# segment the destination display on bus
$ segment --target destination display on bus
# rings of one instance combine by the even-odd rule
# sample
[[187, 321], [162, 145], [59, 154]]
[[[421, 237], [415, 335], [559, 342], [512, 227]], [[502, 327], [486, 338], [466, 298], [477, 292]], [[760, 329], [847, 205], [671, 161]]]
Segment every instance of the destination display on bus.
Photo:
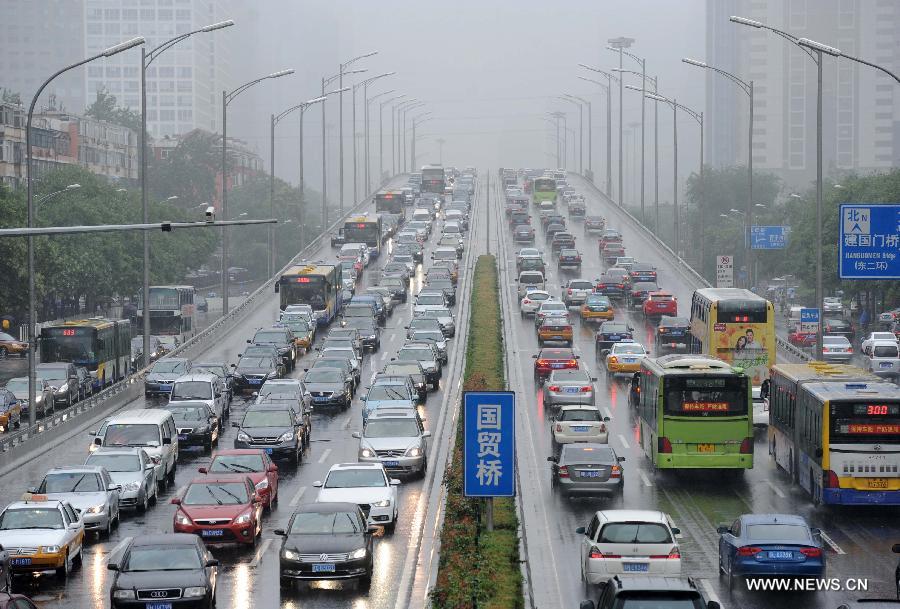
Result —
[[670, 377], [665, 379], [664, 392], [664, 414], [676, 416], [739, 416], [748, 413], [747, 377], [699, 377]]
[[832, 402], [830, 411], [831, 427], [831, 443], [852, 442], [878, 442], [880, 437], [885, 441], [896, 442], [900, 436], [900, 402], [895, 403], [885, 402], [876, 403], [858, 402]]

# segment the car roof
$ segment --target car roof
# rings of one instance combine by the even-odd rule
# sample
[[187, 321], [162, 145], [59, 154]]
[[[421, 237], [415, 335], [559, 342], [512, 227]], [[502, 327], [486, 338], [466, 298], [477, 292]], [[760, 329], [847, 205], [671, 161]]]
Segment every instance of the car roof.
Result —
[[212, 456], [211, 460], [217, 456], [230, 455], [248, 455], [263, 454], [265, 451], [262, 449], [245, 449], [227, 448], [225, 449], [217, 449]]
[[199, 537], [197, 535], [185, 533], [152, 533], [150, 534], [143, 534], [139, 536], [135, 536], [132, 540], [130, 547], [152, 546], [165, 545], [173, 545], [198, 546]]
[[103, 455], [121, 455], [125, 454], [132, 455], [138, 455], [142, 452], [145, 452], [144, 448], [140, 447], [109, 447], [97, 446], [93, 452], [88, 456]]
[[174, 382], [193, 381], [215, 381], [219, 379], [219, 377], [213, 373], [200, 371], [196, 372], [192, 371], [177, 378]]
[[380, 408], [375, 410], [369, 414], [368, 419], [370, 421], [377, 419], [393, 419], [397, 418], [406, 419], [418, 419], [418, 413], [414, 408], [402, 409], [393, 407], [391, 408]]
[[214, 475], [207, 475], [196, 477], [191, 480], [190, 484], [207, 484], [221, 482], [225, 483], [242, 482], [248, 479], [247, 473], [238, 473], [232, 474], [218, 473]]
[[552, 356], [557, 356], [569, 358], [571, 359], [575, 355], [573, 350], [570, 348], [557, 348], [544, 348], [540, 349], [539, 355], [543, 357]]
[[746, 524], [792, 524], [808, 526], [808, 524], [804, 518], [798, 515], [773, 513], [761, 514], [753, 513], [755, 514], [744, 514], [739, 518]]
[[376, 469], [384, 471], [384, 466], [380, 463], [371, 463], [358, 462], [354, 463], [340, 463], [334, 464], [330, 467], [329, 472], [339, 470], [368, 469]]

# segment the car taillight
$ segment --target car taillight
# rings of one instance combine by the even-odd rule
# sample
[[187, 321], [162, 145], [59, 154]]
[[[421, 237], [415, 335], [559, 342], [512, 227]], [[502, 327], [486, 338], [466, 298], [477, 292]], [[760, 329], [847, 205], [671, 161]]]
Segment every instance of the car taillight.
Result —
[[523, 298], [523, 303], [526, 304], [531, 304], [532, 301], [526, 298], [524, 300]]
[[617, 284], [617, 287], [621, 289], [622, 288], [624, 288], [624, 284]]
[[658, 438], [658, 453], [672, 453], [672, 446], [671, 441], [666, 437], [662, 436]]
[[611, 559], [620, 559], [622, 555], [609, 554], [605, 554], [595, 547], [591, 547], [589, 558], [596, 559], [604, 558]]
[[822, 556], [822, 552], [820, 548], [810, 547], [800, 548], [801, 553], [808, 558], [818, 558]]
[[846, 347], [846, 352], [849, 353], [853, 353], [853, 351], [852, 347], [848, 347], [847, 349]]
[[577, 360], [573, 359], [569, 360], [568, 359], [567, 365], [570, 367], [576, 367], [579, 365], [578, 364]]
[[610, 476], [610, 478], [620, 478], [621, 476], [621, 467], [617, 465], [613, 465], [611, 469]]
[[567, 290], [567, 291], [570, 296], [573, 292], [573, 291], [571, 288]]
[[667, 333], [668, 331], [668, 329], [664, 327], [659, 327], [657, 331], [661, 334]]
[[569, 478], [568, 466], [560, 466], [558, 471], [560, 479], [561, 478]]
[[742, 546], [737, 549], [737, 555], [746, 557], [753, 556], [763, 551], [761, 548], [752, 546]]
[[580, 390], [580, 391], [584, 393], [593, 391], [591, 386], [582, 386]]
[[555, 430], [558, 432], [562, 432], [563, 430], [561, 424], [557, 423], [555, 427]]
[[617, 356], [610, 356], [608, 359], [608, 363], [617, 363], [618, 361]]
[[676, 546], [666, 555], [650, 555], [649, 558], [652, 559], [681, 559], [680, 549]]
[[560, 390], [560, 386], [554, 385], [552, 385], [548, 387], [548, 390], [554, 392], [559, 392]]
[[740, 454], [753, 454], [753, 449], [752, 438], [748, 437], [743, 439], [740, 446], [740, 451], [739, 449]]
[[839, 488], [840, 484], [839, 479], [836, 473], [832, 470], [827, 470], [825, 477], [825, 488]]
[[545, 367], [548, 365], [549, 361], [544, 359], [540, 359], [536, 361], [537, 366]]

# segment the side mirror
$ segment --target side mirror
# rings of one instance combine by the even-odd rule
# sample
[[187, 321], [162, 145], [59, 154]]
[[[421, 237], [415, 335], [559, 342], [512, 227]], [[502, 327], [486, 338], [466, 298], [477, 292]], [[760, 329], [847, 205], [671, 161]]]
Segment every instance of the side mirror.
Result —
[[232, 421], [231, 423], [231, 427], [236, 428], [240, 428], [240, 423], [236, 422], [237, 421]]
[[[230, 365], [231, 368], [236, 368], [236, 364], [233, 363], [231, 364]], [[242, 356], [241, 355], [239, 352], [238, 357]]]
[[533, 360], [534, 359], [537, 359], [538, 357], [538, 355], [534, 354], [536, 355], [532, 355]]
[[89, 436], [96, 436], [97, 432], [96, 430], [92, 430], [87, 432]]
[[618, 456], [617, 458], [618, 462], [625, 462], [626, 458], [627, 457], [622, 456]]
[[107, 488], [108, 491], [121, 491], [122, 489], [122, 485], [118, 484], [109, 484]]
[[390, 485], [393, 486], [399, 486], [401, 483], [402, 482], [398, 479], [391, 478], [390, 481]]
[[323, 482], [321, 481], [314, 481], [312, 485], [313, 487], [320, 488], [323, 486]]
[[354, 438], [359, 439], [361, 438], [361, 433], [359, 432], [354, 432], [350, 435]]
[[610, 421], [610, 417], [603, 417], [603, 421], [605, 422], [609, 422]]
[[102, 438], [98, 437], [95, 437], [93, 443], [98, 446], [102, 445]]
[[586, 534], [586, 527], [585, 527], [582, 526], [575, 529], [576, 534]]
[[198, 470], [199, 473], [207, 474], [208, 472], [208, 468], [206, 467], [202, 467], [198, 468]]
[[678, 535], [682, 533], [678, 527], [672, 527], [672, 531], [673, 535]]
[[107, 569], [111, 571], [119, 571], [119, 565], [116, 563], [111, 562], [107, 564]]
[[252, 344], [252, 343], [251, 339], [247, 339], [246, 342], [246, 343], [251, 344]]
[[211, 558], [213, 559], [207, 559], [205, 563], [206, 568], [207, 567], [218, 567], [220, 563], [218, 559], [217, 559]]
[[547, 459], [548, 462], [558, 463], [558, 457], [554, 456], [548, 456]]
[[163, 437], [162, 442], [163, 445], [171, 445], [172, 443], [172, 438], [170, 437]]
[[[431, 431], [425, 431], [422, 435], [422, 437], [427, 438], [432, 436], [432, 435]], [[423, 421], [425, 420], [424, 418]]]
[[597, 382], [598, 380], [598, 378], [596, 377], [591, 377], [591, 381], [593, 382]]
[[37, 487], [29, 487], [27, 490], [27, 492], [33, 494], [37, 494], [38, 492]]
[[144, 469], [147, 470], [153, 470], [155, 469], [155, 465], [153, 463], [150, 463], [146, 464]]
[[277, 536], [286, 536], [286, 531], [283, 529], [276, 529], [272, 532]]
[[900, 554], [900, 543], [896, 544], [895, 543], [892, 547], [892, 552], [898, 554]]
[[181, 499], [176, 497], [177, 498], [172, 498], [170, 501], [171, 504], [176, 505], [181, 505]]

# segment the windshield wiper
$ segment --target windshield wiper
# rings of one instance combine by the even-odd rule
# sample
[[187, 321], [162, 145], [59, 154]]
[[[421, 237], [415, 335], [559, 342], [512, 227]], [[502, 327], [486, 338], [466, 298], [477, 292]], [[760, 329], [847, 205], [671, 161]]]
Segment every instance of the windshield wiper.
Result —
[[[230, 496], [234, 499], [236, 503], [244, 503], [238, 496], [231, 492], [226, 489], [220, 485], [214, 485], [207, 488], [216, 488], [220, 490]], [[222, 501], [219, 501], [219, 504], [222, 505]]]
[[251, 467], [240, 464], [233, 463], [231, 464], [221, 464], [225, 467], [233, 471], [242, 471], [253, 472], [258, 471]]

